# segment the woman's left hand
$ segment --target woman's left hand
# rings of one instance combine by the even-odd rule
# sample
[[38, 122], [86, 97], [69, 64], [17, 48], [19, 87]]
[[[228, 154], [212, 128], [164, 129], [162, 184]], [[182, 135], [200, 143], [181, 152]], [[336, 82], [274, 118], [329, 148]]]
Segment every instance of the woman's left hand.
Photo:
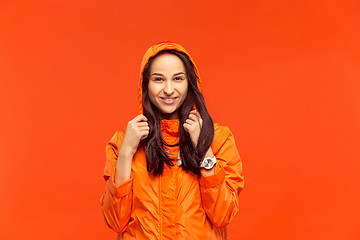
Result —
[[196, 110], [191, 110], [187, 120], [186, 121], [183, 125], [186, 132], [187, 131], [190, 135], [190, 137], [192, 141], [194, 148], [196, 148], [200, 134], [203, 121], [198, 111]]

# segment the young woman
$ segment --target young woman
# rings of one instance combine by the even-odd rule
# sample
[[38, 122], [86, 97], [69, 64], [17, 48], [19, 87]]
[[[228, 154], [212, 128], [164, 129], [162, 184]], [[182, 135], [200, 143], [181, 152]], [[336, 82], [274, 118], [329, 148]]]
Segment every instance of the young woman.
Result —
[[139, 85], [139, 115], [129, 121], [125, 131], [117, 131], [106, 146], [106, 162], [104, 176], [107, 183], [105, 192], [101, 199], [102, 211], [107, 225], [119, 234], [117, 239], [227, 239], [227, 227], [238, 211], [238, 196], [243, 186], [242, 166], [233, 136], [228, 127], [213, 122], [206, 108], [200, 89], [200, 76], [193, 60], [183, 47], [175, 43], [166, 42], [150, 46], [142, 61]]

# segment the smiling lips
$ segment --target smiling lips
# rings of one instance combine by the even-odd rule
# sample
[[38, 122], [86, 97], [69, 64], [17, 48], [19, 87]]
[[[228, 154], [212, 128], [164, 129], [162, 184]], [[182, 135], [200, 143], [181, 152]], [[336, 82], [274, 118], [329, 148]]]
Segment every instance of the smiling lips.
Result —
[[169, 105], [174, 103], [176, 101], [177, 97], [160, 97], [161, 101], [164, 103]]

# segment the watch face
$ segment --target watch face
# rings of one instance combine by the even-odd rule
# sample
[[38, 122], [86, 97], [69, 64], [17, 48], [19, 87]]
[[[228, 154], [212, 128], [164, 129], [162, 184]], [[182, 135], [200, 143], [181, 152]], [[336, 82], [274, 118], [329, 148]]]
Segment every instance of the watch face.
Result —
[[204, 168], [207, 169], [211, 169], [214, 165], [214, 163], [211, 158], [205, 158], [204, 161]]

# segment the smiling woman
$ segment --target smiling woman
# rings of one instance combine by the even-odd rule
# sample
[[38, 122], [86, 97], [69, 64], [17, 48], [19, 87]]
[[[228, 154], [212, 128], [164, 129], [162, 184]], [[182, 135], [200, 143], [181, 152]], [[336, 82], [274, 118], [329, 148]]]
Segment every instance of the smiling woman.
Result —
[[200, 76], [193, 60], [183, 47], [178, 44], [165, 42], [151, 46], [143, 58], [139, 84], [139, 96], [140, 114], [128, 122], [126, 131], [117, 131], [106, 146], [106, 162], [104, 176], [107, 182], [105, 194], [101, 197], [101, 204], [104, 217], [108, 226], [118, 233], [118, 239], [227, 239], [227, 226], [238, 212], [238, 196], [243, 187], [242, 165], [233, 136], [228, 127], [213, 122], [207, 110], [200, 88]]

